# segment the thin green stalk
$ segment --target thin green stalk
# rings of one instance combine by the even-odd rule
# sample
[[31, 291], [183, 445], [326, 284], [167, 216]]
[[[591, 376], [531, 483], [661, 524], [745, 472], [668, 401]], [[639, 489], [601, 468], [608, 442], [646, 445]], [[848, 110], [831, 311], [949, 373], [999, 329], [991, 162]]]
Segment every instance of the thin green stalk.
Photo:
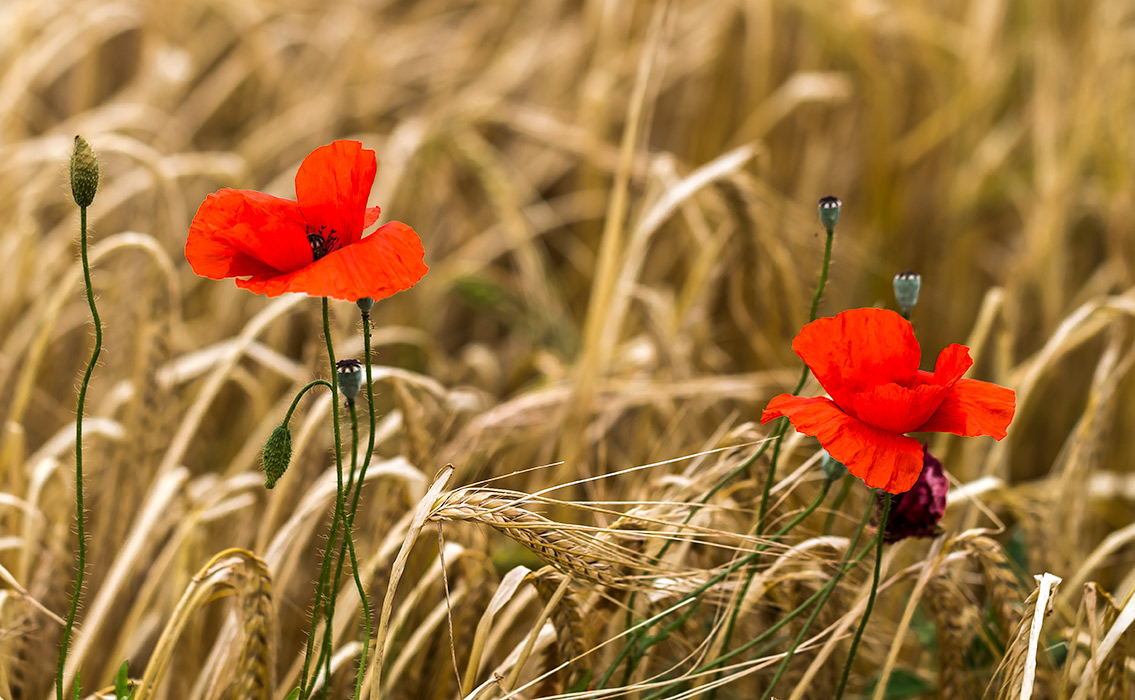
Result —
[[[322, 312], [323, 326], [332, 379], [332, 408], [337, 486], [334, 517], [327, 547], [324, 552], [324, 559], [328, 559], [328, 554], [334, 547], [337, 526], [341, 521], [344, 525], [344, 538], [349, 540], [350, 534], [345, 522], [345, 500], [343, 474], [343, 463], [341, 449], [341, 432], [338, 405], [338, 372], [330, 329], [328, 298], [324, 297], [322, 301]], [[326, 591], [325, 625], [322, 655], [326, 654], [325, 676], [322, 697], [327, 698], [331, 682], [331, 663], [332, 641], [331, 637], [336, 596], [334, 589]]]
[[[315, 631], [322, 599], [326, 598], [325, 613], [325, 629], [319, 657], [325, 664], [325, 677], [322, 696], [326, 699], [331, 681], [330, 674], [331, 648], [331, 628], [334, 612], [334, 593], [327, 590], [330, 583], [331, 554], [338, 536], [338, 527], [341, 520], [345, 521], [340, 424], [338, 406], [338, 375], [330, 329], [328, 301], [325, 296], [322, 300], [322, 316], [324, 332], [331, 370], [332, 410], [337, 480], [337, 489], [334, 515], [329, 534], [327, 546], [324, 550], [312, 619], [312, 628], [301, 673], [301, 697], [308, 697], [312, 688], [307, 686], [309, 666]], [[315, 678], [310, 679], [314, 685]]]
[[322, 379], [318, 379], [310, 382], [301, 389], [297, 394], [288, 410], [282, 423], [286, 426], [290, 421], [291, 417], [297, 407], [299, 402], [305, 393], [315, 387], [321, 385], [333, 390], [333, 385], [327, 381]]
[[359, 479], [353, 499], [351, 510], [352, 521], [357, 508], [361, 486], [372, 457], [375, 445], [376, 419], [372, 378], [370, 313], [363, 311], [362, 317], [364, 344], [364, 361], [366, 377], [366, 389], [367, 393], [369, 422], [368, 445]]
[[[321, 611], [325, 578], [329, 573], [330, 560], [326, 556], [326, 550], [321, 568], [321, 572], [312, 614], [312, 627], [308, 637], [301, 673], [300, 684], [301, 691], [301, 697], [307, 698], [310, 691], [307, 687], [308, 680], [317, 622]], [[308, 383], [297, 395], [290, 408], [284, 421], [285, 426], [303, 394], [315, 386], [320, 385], [327, 386], [331, 391], [334, 402], [337, 391], [337, 385], [322, 379], [318, 379]], [[334, 372], [332, 376], [337, 376]]]
[[[777, 420], [780, 424], [777, 431], [772, 461], [771, 461], [762, 495], [758, 519], [758, 535], [763, 534], [769, 496], [775, 477], [778, 457], [783, 436], [787, 429], [788, 420], [783, 417]], [[830, 265], [834, 234], [834, 227], [827, 227], [826, 232], [826, 238], [824, 255], [821, 270], [820, 280], [814, 293], [809, 314], [809, 322], [814, 321], [816, 317], [819, 301], [826, 284]], [[793, 394], [799, 393], [807, 379], [809, 369], [805, 365]]]
[[[364, 643], [358, 671], [355, 698], [359, 694], [366, 666], [366, 659], [369, 645], [370, 621], [369, 602], [358, 572], [358, 567], [351, 530], [354, 518], [354, 508], [346, 516], [344, 539], [341, 545], [336, 565], [332, 594], [339, 589], [345, 557], [349, 552], [352, 569], [352, 573], [360, 599], [364, 628]], [[351, 471], [343, 494], [350, 494], [357, 464], [358, 429], [357, 420], [357, 411], [353, 400], [348, 405], [351, 417], [352, 437]]]
[[[873, 498], [865, 509], [862, 520], [846, 552], [844, 561], [840, 568], [840, 575], [835, 577], [824, 587], [823, 592], [813, 611], [804, 624], [791, 645], [763, 696], [761, 700], [769, 700], [776, 685], [785, 671], [795, 652], [834, 590], [840, 578], [842, 578], [843, 564], [847, 563], [852, 551], [857, 544], [873, 510], [874, 504]], [[881, 541], [884, 533], [880, 528], [876, 534], [875, 539]]]
[[[648, 640], [652, 644], [660, 641], [690, 617], [697, 605], [696, 598], [725, 578], [760, 557], [769, 546], [767, 542], [758, 545], [755, 550], [738, 560], [687, 595], [676, 605], [680, 606], [687, 601], [695, 600], [684, 612], [680, 620], [670, 625], [662, 632]], [[788, 532], [815, 511], [822, 502], [828, 490], [826, 486], [812, 503], [777, 532], [772, 539], [779, 537]], [[617, 668], [630, 653], [632, 644], [624, 645], [620, 653], [608, 668], [597, 687], [604, 688]], [[664, 611], [646, 620], [635, 633], [635, 640], [641, 640], [653, 625], [668, 615], [670, 611]]]
[[[757, 529], [758, 536], [763, 534], [767, 512], [769, 496], [775, 477], [781, 444], [788, 425], [788, 420], [782, 417], [776, 423], [774, 437], [769, 441], [765, 441], [755, 453], [740, 466], [718, 482], [699, 502], [698, 507], [693, 507], [681, 525], [688, 524], [702, 505], [706, 504], [717, 492], [739, 474], [750, 469], [768, 448], [770, 442], [774, 444], [774, 451], [766, 481], [762, 493]], [[825, 227], [827, 233], [819, 283], [814, 293], [810, 307], [809, 322], [815, 320], [819, 302], [826, 284], [830, 266], [834, 234], [834, 226]], [[644, 632], [637, 632], [631, 635], [617, 659], [616, 663], [620, 663], [630, 653], [631, 649], [640, 645]], [[628, 629], [633, 626], [634, 612], [634, 604], [637, 594], [632, 592], [628, 600], [625, 625]], [[799, 394], [807, 380], [809, 368], [805, 365], [793, 393]], [[655, 562], [659, 561], [668, 549], [672, 541], [667, 541], [653, 558]], [[599, 686], [604, 687], [613, 670], [613, 666], [604, 677]], [[640, 658], [648, 646], [642, 646], [636, 653], [636, 658]], [[632, 668], [638, 661], [632, 661], [627, 668]]]
[[[738, 603], [734, 607], [725, 635], [723, 649], [727, 649], [732, 637], [742, 604], [753, 580], [754, 576], [750, 574], [746, 580], [737, 599]], [[799, 516], [789, 523], [788, 530], [792, 529], [808, 515], [815, 510], [826, 497], [833, 482], [825, 478], [822, 483], [821, 492], [817, 499]]]
[[[351, 494], [355, 479], [358, 467], [357, 463], [358, 429], [357, 412], [354, 401], [350, 401], [348, 405], [351, 421], [351, 467], [348, 474], [347, 483], [345, 489], [345, 494]], [[349, 516], [348, 523], [352, 520]]]
[[[694, 675], [710, 671], [723, 665], [728, 661], [747, 652], [773, 635], [801, 613], [833, 587], [856, 565], [862, 560], [874, 545], [870, 544], [862, 549], [852, 558], [848, 558], [859, 538], [859, 533], [850, 542], [842, 564], [830, 582], [813, 594], [772, 626], [736, 649], [723, 654], [693, 670], [689, 674]], [[646, 697], [642, 700], [657, 700], [681, 683], [680, 681]], [[764, 646], [757, 655], [764, 653]], [[775, 644], [775, 639], [769, 644]]]
[[101, 352], [102, 338], [101, 321], [97, 311], [91, 279], [88, 255], [87, 228], [87, 207], [80, 206], [80, 238], [81, 260], [84, 276], [87, 299], [92, 315], [95, 332], [95, 345], [81, 384], [77, 405], [75, 458], [76, 462], [75, 478], [76, 490], [76, 515], [78, 542], [78, 567], [73, 594], [65, 623], [59, 654], [56, 683], [56, 700], [63, 700], [63, 680], [65, 665], [82, 588], [85, 570], [86, 549], [83, 498], [82, 454], [82, 426], [86, 394], [94, 368]]
[[849, 676], [850, 670], [860, 641], [871, 614], [877, 593], [880, 578], [881, 562], [885, 531], [892, 502], [892, 493], [886, 492], [881, 515], [879, 521], [876, 539], [877, 545], [872, 585], [864, 613], [851, 644], [839, 687], [835, 696], [836, 700], [842, 698]]
[[[357, 416], [353, 401], [350, 406], [352, 422], [352, 462], [351, 477], [354, 481], [350, 508], [347, 514], [346, 527], [348, 531], [353, 525], [367, 471], [373, 455], [376, 427], [372, 378], [370, 335], [370, 314], [363, 311], [364, 350], [369, 421], [368, 446], [358, 478], [354, 479], [357, 451]], [[364, 621], [365, 641], [360, 667], [360, 674], [364, 671], [370, 636], [369, 602], [360, 579], [352, 541], [345, 540], [340, 546], [335, 582], [337, 590], [344, 559], [344, 545], [349, 549], [356, 586], [360, 595]], [[326, 555], [332, 546], [329, 538], [328, 548], [325, 552], [317, 595], [316, 606], [313, 612], [312, 632], [309, 636], [301, 680], [302, 696], [306, 698], [310, 691], [307, 687], [308, 667], [314, 638], [315, 622], [318, 618], [325, 580], [329, 574], [330, 559]], [[317, 661], [317, 668], [331, 654], [324, 643]], [[332, 391], [337, 397], [337, 370], [332, 353], [331, 360], [335, 382]], [[351, 492], [351, 481], [348, 481], [347, 494]], [[325, 633], [325, 641], [329, 635], [329, 623]], [[361, 681], [361, 674], [357, 682], [356, 695]], [[329, 331], [325, 316], [325, 335]]]

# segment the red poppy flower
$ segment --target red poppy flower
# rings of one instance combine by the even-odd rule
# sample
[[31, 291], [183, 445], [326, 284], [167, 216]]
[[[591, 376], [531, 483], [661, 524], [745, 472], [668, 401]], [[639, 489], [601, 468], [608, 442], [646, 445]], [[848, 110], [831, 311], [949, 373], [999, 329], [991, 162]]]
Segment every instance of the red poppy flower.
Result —
[[986, 382], [961, 378], [973, 363], [967, 347], [953, 344], [940, 352], [933, 373], [919, 370], [921, 352], [910, 323], [893, 311], [869, 308], [850, 310], [806, 324], [793, 342], [793, 347], [831, 397], [804, 398], [785, 394], [772, 398], [762, 415], [762, 424], [785, 415], [799, 432], [816, 437], [829, 453], [869, 486], [897, 494], [910, 490], [923, 468], [922, 445], [904, 433], [928, 431], [952, 433], [963, 436], [989, 435], [1001, 440], [1015, 412], [1015, 393], [1010, 389]]
[[216, 279], [235, 277], [237, 286], [272, 297], [291, 291], [352, 301], [367, 297], [379, 300], [411, 287], [427, 272], [421, 240], [410, 227], [397, 221], [385, 224], [363, 239], [362, 232], [379, 218], [379, 208], [365, 206], [376, 172], [376, 154], [355, 141], [337, 141], [314, 150], [302, 163], [295, 179], [297, 200], [290, 200], [255, 191], [224, 189], [208, 196], [193, 218], [186, 245], [186, 256], [196, 274]]

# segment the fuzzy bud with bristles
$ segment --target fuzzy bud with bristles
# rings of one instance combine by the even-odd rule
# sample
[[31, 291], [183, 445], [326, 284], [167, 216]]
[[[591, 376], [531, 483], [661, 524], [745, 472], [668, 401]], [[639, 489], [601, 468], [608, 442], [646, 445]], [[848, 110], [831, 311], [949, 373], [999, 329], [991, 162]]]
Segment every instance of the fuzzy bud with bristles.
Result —
[[93, 201], [99, 181], [99, 167], [97, 158], [87, 141], [82, 136], [76, 136], [73, 151], [70, 162], [70, 178], [74, 201], [81, 207], [89, 207]]
[[283, 475], [289, 465], [292, 454], [292, 439], [290, 430], [286, 424], [281, 424], [275, 428], [264, 446], [262, 456], [262, 463], [265, 474], [265, 487], [271, 490], [276, 483]]
[[361, 388], [362, 378], [362, 365], [358, 360], [352, 359], [346, 359], [336, 362], [338, 377], [338, 388], [347, 401], [348, 405], [353, 403]]
[[833, 230], [839, 219], [842, 203], [838, 197], [828, 195], [820, 199], [818, 205], [819, 217], [825, 228], [829, 231]]
[[903, 314], [908, 316], [917, 302], [919, 297], [921, 278], [919, 274], [908, 270], [896, 275], [893, 282], [895, 299]]

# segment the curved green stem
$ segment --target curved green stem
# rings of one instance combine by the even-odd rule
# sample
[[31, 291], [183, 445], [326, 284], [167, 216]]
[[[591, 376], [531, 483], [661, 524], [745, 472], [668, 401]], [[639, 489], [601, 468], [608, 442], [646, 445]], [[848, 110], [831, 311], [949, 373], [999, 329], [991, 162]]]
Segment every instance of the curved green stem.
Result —
[[[823, 597], [820, 607], [826, 602], [828, 592], [856, 565], [862, 560], [874, 545], [870, 544], [859, 551], [854, 557], [850, 559], [850, 553], [858, 542], [862, 529], [862, 525], [849, 545], [842, 564], [830, 582], [813, 594], [772, 626], [736, 649], [723, 654], [693, 670], [689, 674], [694, 675], [710, 671], [723, 665], [728, 661], [747, 652], [770, 637], [798, 616], [814, 602]], [[653, 694], [647, 696], [642, 700], [657, 700], [665, 695], [682, 681], [679, 681]], [[764, 653], [763, 648], [760, 653]]]
[[851, 644], [839, 687], [835, 696], [836, 700], [842, 698], [849, 676], [850, 670], [860, 641], [864, 632], [873, 608], [880, 580], [882, 551], [885, 538], [885, 530], [892, 502], [892, 493], [886, 492], [882, 510], [878, 525], [878, 532], [876, 537], [877, 545], [872, 585], [864, 613]]
[[[874, 504], [873, 498], [865, 509], [862, 520], [848, 548], [838, 574], [822, 589], [822, 593], [811, 614], [805, 622], [791, 645], [763, 696], [761, 700], [769, 700], [777, 683], [782, 676], [797, 649], [821, 611], [841, 578], [854, 548], [857, 544], [873, 510]], [[884, 532], [880, 529], [876, 534], [875, 539], [881, 542]]]
[[78, 543], [78, 567], [73, 594], [65, 623], [60, 647], [56, 683], [56, 700], [63, 699], [63, 680], [65, 665], [82, 588], [85, 570], [86, 551], [83, 496], [82, 455], [82, 426], [86, 394], [94, 368], [101, 352], [102, 338], [101, 322], [96, 307], [89, 266], [87, 237], [87, 207], [80, 207], [80, 247], [87, 299], [92, 315], [95, 332], [95, 345], [81, 384], [77, 405], [75, 458], [76, 512]]
[[[788, 420], [782, 417], [778, 419], [779, 425], [776, 436], [773, 456], [771, 461], [762, 495], [758, 519], [758, 535], [763, 533], [765, 518], [767, 513], [768, 499], [775, 477], [778, 457], [783, 436], [787, 430]], [[818, 310], [819, 301], [826, 284], [830, 265], [832, 248], [834, 237], [834, 228], [827, 228], [824, 256], [822, 265], [820, 278], [811, 303], [809, 317], [809, 322], [814, 321]], [[803, 387], [810, 369], [805, 365], [793, 394], [798, 394]]]
[[287, 425], [290, 421], [292, 415], [297, 407], [299, 402], [305, 393], [315, 387], [320, 385], [325, 386], [333, 391], [335, 390], [333, 385], [326, 380], [318, 379], [310, 382], [302, 388], [295, 397], [286, 414], [282, 424]]
[[[697, 605], [696, 598], [730, 575], [758, 559], [770, 545], [766, 542], [759, 545], [751, 552], [726, 568], [689, 593], [671, 609], [657, 614], [642, 623], [634, 635], [634, 642], [642, 640], [652, 627], [674, 610], [693, 600], [678, 621], [670, 624], [662, 632], [647, 639], [643, 649], [663, 639], [692, 615]], [[772, 539], [783, 536], [815, 511], [822, 502], [828, 490], [826, 486], [811, 504], [778, 531]], [[634, 645], [628, 643], [608, 668], [597, 687], [604, 688], [620, 664], [629, 656]], [[633, 671], [634, 665], [628, 667]]]
[[312, 631], [309, 637], [304, 663], [301, 673], [301, 697], [308, 697], [312, 689], [307, 686], [309, 666], [312, 651], [314, 634], [318, 619], [321, 604], [325, 598], [325, 628], [319, 658], [324, 663], [325, 673], [322, 696], [326, 698], [330, 688], [331, 636], [335, 599], [334, 592], [328, 590], [331, 579], [331, 556], [338, 534], [338, 527], [341, 521], [345, 521], [341, 437], [338, 403], [338, 375], [330, 328], [328, 300], [325, 296], [322, 300], [322, 316], [324, 333], [331, 371], [332, 410], [337, 481], [337, 489], [334, 514], [328, 538], [328, 543], [324, 551], [312, 620]]

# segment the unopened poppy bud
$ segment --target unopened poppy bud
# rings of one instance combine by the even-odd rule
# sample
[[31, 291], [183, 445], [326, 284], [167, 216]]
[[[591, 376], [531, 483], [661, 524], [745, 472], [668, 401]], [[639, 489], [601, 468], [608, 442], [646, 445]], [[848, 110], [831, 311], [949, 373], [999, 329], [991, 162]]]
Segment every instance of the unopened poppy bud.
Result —
[[903, 314], [908, 315], [918, 301], [921, 282], [920, 274], [907, 270], [896, 275], [893, 282], [895, 299]]
[[99, 178], [99, 168], [97, 158], [87, 141], [83, 137], [76, 135], [70, 163], [70, 179], [74, 199], [80, 207], [88, 207], [93, 201], [97, 189]]
[[842, 478], [848, 471], [845, 465], [835, 459], [825, 450], [823, 450], [823, 456], [821, 459], [821, 466], [825, 479], [830, 482], [834, 482]]
[[356, 304], [360, 309], [364, 316], [369, 315], [370, 311], [374, 305], [374, 299], [369, 297], [362, 297], [357, 300]]
[[839, 220], [842, 202], [838, 197], [828, 195], [820, 199], [818, 205], [820, 219], [825, 228], [830, 232]]
[[[909, 491], [892, 496], [890, 513], [884, 529], [884, 541], [890, 543], [911, 537], [920, 538], [936, 537], [940, 532], [939, 523], [945, 511], [949, 484], [940, 461], [930, 453], [924, 443], [923, 448], [923, 469], [913, 487]], [[882, 492], [877, 492], [876, 497], [877, 506], [881, 509], [884, 496]]]
[[338, 376], [338, 387], [340, 391], [346, 399], [348, 404], [352, 404], [360, 391], [362, 380], [362, 365], [358, 360], [352, 359], [345, 359], [337, 362], [336, 364]]
[[289, 465], [292, 453], [292, 440], [290, 430], [286, 424], [281, 424], [274, 429], [263, 448], [262, 457], [262, 464], [265, 474], [265, 487], [271, 490], [284, 473]]

